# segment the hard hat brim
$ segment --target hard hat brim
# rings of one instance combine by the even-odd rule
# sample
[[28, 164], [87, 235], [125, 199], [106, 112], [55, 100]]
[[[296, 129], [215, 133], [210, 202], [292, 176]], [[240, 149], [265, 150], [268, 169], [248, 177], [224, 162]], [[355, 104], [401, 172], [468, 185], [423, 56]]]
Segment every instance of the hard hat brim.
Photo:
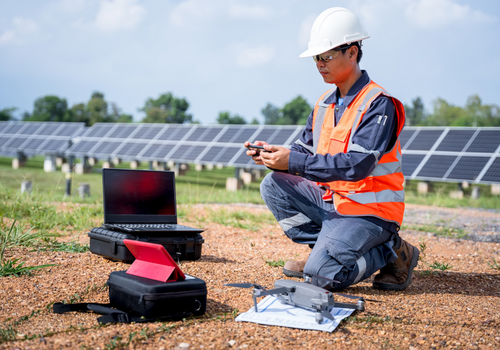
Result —
[[310, 48], [305, 51], [299, 55], [300, 58], [311, 57], [324, 53], [330, 50], [340, 46], [350, 44], [354, 42], [365, 40], [369, 38], [370, 38], [370, 36], [366, 36], [359, 39], [354, 40], [350, 42], [345, 42], [329, 47], [318, 47]]

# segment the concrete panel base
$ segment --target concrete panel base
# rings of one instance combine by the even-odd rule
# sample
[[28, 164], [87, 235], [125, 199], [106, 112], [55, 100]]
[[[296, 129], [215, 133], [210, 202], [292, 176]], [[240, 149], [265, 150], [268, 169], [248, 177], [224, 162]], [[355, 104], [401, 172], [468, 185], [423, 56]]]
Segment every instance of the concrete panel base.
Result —
[[56, 171], [56, 157], [54, 156], [46, 156], [44, 162], [44, 171], [47, 172], [52, 172]]
[[457, 191], [451, 191], [449, 194], [450, 197], [454, 199], [463, 199], [464, 197], [464, 192], [460, 190], [455, 190]]
[[136, 169], [140, 167], [140, 161], [134, 160], [130, 162], [130, 168], [132, 169]]
[[491, 194], [494, 195], [500, 195], [500, 184], [492, 184], [491, 187]]
[[241, 178], [244, 184], [250, 184], [255, 181], [255, 176], [253, 173], [249, 172], [242, 172], [240, 175]]
[[83, 163], [76, 163], [75, 166], [75, 173], [80, 175], [82, 174], [86, 174], [91, 173], [92, 169], [90, 166], [86, 166], [86, 168]]
[[430, 183], [426, 182], [419, 182], [417, 186], [417, 192], [420, 194], [427, 194], [430, 190], [431, 188]]
[[242, 188], [243, 187], [243, 183], [241, 179], [236, 178], [232, 177], [234, 178], [227, 178], [226, 181], [226, 190], [229, 191], [236, 191]]
[[109, 161], [105, 161], [106, 162], [103, 162], [102, 166], [103, 170], [105, 168], [114, 168], [114, 164], [113, 163]]
[[474, 186], [472, 187], [471, 198], [474, 199], [478, 199], [480, 196], [480, 187], [478, 186]]
[[214, 169], [214, 165], [212, 164], [206, 164], [205, 166], [206, 170], [209, 170], [210, 171]]
[[68, 173], [69, 171], [70, 166], [69, 165], [68, 163], [63, 163], [61, 166], [61, 172], [64, 173]]
[[12, 168], [14, 169], [18, 169], [25, 166], [26, 164], [26, 160], [24, 159], [19, 160], [21, 159], [14, 158], [12, 161]]

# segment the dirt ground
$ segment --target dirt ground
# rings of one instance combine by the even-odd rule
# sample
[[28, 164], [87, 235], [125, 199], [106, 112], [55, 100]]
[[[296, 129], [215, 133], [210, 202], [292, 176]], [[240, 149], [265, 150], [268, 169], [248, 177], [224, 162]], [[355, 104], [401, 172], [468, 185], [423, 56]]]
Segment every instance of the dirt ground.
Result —
[[[431, 232], [427, 233], [408, 229], [401, 232], [403, 238], [418, 247], [426, 246], [423, 257], [415, 271], [412, 284], [403, 292], [389, 292], [372, 289], [370, 279], [349, 288], [343, 292], [381, 301], [380, 303], [367, 302], [366, 311], [356, 312], [332, 333], [260, 325], [234, 321], [234, 316], [252, 307], [251, 291], [227, 287], [225, 283], [252, 282], [271, 287], [275, 280], [284, 278], [280, 267], [269, 266], [266, 262], [272, 260], [307, 259], [309, 247], [294, 244], [285, 237], [278, 225], [269, 225], [256, 233], [209, 223], [202, 234], [205, 240], [201, 260], [180, 262], [183, 272], [205, 279], [208, 290], [207, 313], [203, 316], [175, 322], [131, 324], [121, 324], [98, 326], [95, 314], [71, 313], [61, 315], [52, 313], [50, 306], [53, 302], [65, 301], [107, 302], [107, 290], [104, 285], [110, 272], [127, 269], [129, 265], [110, 261], [89, 253], [78, 254], [37, 252], [21, 249], [9, 253], [9, 257], [23, 257], [28, 265], [57, 264], [56, 266], [38, 271], [32, 276], [1, 278], [0, 301], [0, 349], [64, 349], [68, 348], [113, 349], [125, 348], [136, 349], [325, 349], [376, 349], [383, 348], [406, 349], [500, 349], [500, 270], [492, 267], [494, 259], [500, 264], [500, 243], [484, 242], [437, 236]], [[494, 211], [437, 208], [408, 205], [405, 221], [414, 225], [443, 225], [461, 229], [462, 235], [494, 236], [500, 233], [500, 213]], [[441, 271], [429, 268], [434, 262], [451, 266], [447, 271]], [[245, 210], [265, 212], [265, 208], [246, 206]], [[202, 215], [203, 208], [198, 206], [193, 214]], [[82, 234], [81, 241], [88, 241], [88, 237]], [[8, 340], [13, 334], [17, 340]]]

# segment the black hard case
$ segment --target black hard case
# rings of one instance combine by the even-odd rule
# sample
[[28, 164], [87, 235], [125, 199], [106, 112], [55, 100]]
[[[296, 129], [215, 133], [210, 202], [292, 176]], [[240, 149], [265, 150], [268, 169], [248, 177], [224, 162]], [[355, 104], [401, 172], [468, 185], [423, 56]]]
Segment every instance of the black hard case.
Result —
[[186, 275], [186, 280], [182, 281], [168, 282], [161, 282], [150, 279], [127, 274], [126, 271], [116, 271], [111, 273], [106, 284], [109, 286], [109, 294], [110, 304], [120, 310], [125, 311], [133, 315], [142, 316], [146, 318], [163, 317], [167, 315], [185, 317], [190, 314], [196, 316], [204, 314], [206, 309], [207, 295], [207, 291], [205, 282], [198, 278]]
[[95, 254], [103, 256], [112, 260], [124, 262], [133, 262], [135, 258], [124, 244], [122, 240], [128, 239], [160, 244], [164, 246], [169, 253], [174, 259], [187, 260], [196, 260], [201, 257], [202, 245], [204, 241], [203, 237], [199, 233], [183, 236], [174, 235], [176, 236], [161, 235], [157, 233], [150, 235], [143, 234], [135, 235], [118, 231], [113, 231], [99, 226], [99, 228], [93, 228], [88, 234], [90, 241], [90, 251]]

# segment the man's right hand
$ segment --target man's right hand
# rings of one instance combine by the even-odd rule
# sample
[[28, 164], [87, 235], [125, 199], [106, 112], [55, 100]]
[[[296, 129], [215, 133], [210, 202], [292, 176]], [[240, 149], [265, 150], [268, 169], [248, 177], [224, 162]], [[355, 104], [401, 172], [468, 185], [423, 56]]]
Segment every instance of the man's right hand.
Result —
[[[263, 165], [263, 162], [261, 157], [260, 156], [260, 151], [258, 150], [252, 149], [248, 149], [246, 152], [247, 155], [252, 157], [252, 159], [255, 163], [259, 165]], [[262, 146], [267, 145], [267, 143], [262, 141], [256, 141], [252, 144], [255, 145]], [[244, 143], [245, 148], [246, 147], [251, 144], [248, 141]]]

